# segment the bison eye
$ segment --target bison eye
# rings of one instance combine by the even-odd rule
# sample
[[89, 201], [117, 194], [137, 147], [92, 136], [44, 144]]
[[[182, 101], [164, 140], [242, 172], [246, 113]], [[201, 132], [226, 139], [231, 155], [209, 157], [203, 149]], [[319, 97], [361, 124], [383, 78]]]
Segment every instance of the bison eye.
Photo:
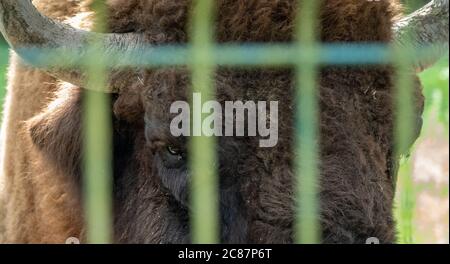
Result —
[[185, 164], [186, 158], [186, 154], [183, 148], [179, 147], [175, 145], [167, 145], [165, 151], [163, 151], [162, 156], [162, 160], [165, 167], [171, 169], [176, 169], [183, 167]]
[[182, 159], [183, 159], [183, 153], [181, 149], [171, 145], [168, 145], [167, 147], [167, 151], [168, 151], [170, 155], [175, 156], [177, 156], [177, 158]]

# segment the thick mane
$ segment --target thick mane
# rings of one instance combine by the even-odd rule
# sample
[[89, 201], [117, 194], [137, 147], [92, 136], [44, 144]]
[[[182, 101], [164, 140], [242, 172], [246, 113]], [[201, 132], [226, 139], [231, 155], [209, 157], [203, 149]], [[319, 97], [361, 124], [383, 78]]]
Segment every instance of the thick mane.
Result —
[[[298, 0], [216, 0], [216, 36], [218, 42], [284, 42], [292, 40]], [[109, 31], [119, 33], [133, 32], [146, 33], [151, 42], [188, 42], [188, 30], [191, 0], [107, 0]], [[391, 37], [391, 30], [392, 20], [401, 14], [401, 6], [397, 0], [386, 1], [334, 0], [323, 0], [320, 15], [322, 41], [326, 42], [339, 41], [389, 41]], [[75, 26], [80, 27], [79, 19], [83, 18], [82, 24], [89, 24], [89, 18], [82, 14], [90, 14], [92, 1], [88, 0], [67, 1], [35, 0], [34, 2], [42, 13], [58, 20], [65, 20]]]
[[[218, 42], [284, 42], [292, 40], [297, 6], [297, 0], [217, 0], [216, 34]], [[388, 41], [391, 37], [391, 31], [392, 19], [400, 14], [400, 5], [395, 1], [325, 0], [321, 9], [321, 21], [322, 27], [321, 32], [322, 40], [327, 42], [334, 41]], [[148, 33], [152, 41], [159, 42], [184, 42], [188, 40], [187, 28], [191, 1], [187, 0], [131, 0], [127, 1], [108, 1], [110, 14], [109, 23], [112, 32], [143, 32]]]

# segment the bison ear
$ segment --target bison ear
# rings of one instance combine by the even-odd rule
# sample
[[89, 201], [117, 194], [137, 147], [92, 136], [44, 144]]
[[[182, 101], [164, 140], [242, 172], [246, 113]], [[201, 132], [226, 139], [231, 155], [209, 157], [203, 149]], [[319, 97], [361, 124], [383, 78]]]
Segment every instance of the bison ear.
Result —
[[64, 174], [72, 176], [78, 181], [81, 176], [80, 170], [81, 162], [82, 128], [81, 124], [82, 106], [81, 97], [82, 99], [82, 90], [76, 87], [64, 87], [58, 94], [56, 99], [50, 103], [48, 107], [40, 114], [27, 121], [26, 125], [33, 144], [42, 155], [46, 162], [52, 164]]

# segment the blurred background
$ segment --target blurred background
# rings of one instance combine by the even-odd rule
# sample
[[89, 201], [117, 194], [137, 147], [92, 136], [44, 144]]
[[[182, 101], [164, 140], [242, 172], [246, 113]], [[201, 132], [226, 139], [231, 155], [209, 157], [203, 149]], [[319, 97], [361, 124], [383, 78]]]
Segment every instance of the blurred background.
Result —
[[[410, 191], [411, 195], [409, 208], [412, 215], [412, 243], [449, 243], [449, 61], [447, 55], [438, 62], [435, 66], [420, 74], [424, 94], [426, 99], [425, 103], [424, 124], [421, 135], [412, 150], [408, 161], [412, 167], [412, 187]], [[425, 5], [430, 0], [403, 0], [407, 14]], [[397, 209], [401, 201], [401, 192], [405, 189], [400, 178], [396, 200]], [[398, 209], [396, 213], [398, 222], [401, 217]]]
[[[408, 160], [412, 166], [412, 187], [408, 189], [409, 194], [408, 209], [412, 215], [413, 229], [411, 234], [413, 243], [449, 243], [449, 66], [448, 55], [432, 67], [420, 75], [423, 85], [426, 102], [424, 117], [424, 125], [421, 136], [415, 145]], [[2, 109], [6, 90], [6, 76], [9, 54], [8, 46], [0, 35], [0, 110]], [[404, 0], [406, 12], [410, 12], [426, 4], [429, 0]], [[404, 187], [400, 178], [397, 197], [401, 196]], [[396, 202], [397, 206], [402, 202], [399, 197]], [[397, 209], [396, 216], [401, 219], [400, 214]]]

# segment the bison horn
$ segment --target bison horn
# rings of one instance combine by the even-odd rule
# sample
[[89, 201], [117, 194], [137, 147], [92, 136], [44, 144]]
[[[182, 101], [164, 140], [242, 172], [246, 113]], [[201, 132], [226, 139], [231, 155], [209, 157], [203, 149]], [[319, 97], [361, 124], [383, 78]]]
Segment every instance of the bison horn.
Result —
[[426, 47], [430, 47], [431, 52], [419, 57], [414, 61], [418, 72], [422, 71], [431, 66], [448, 51], [449, 47], [448, 43], [449, 39], [449, 33], [448, 29], [449, 25], [449, 0], [433, 0], [420, 9], [409, 15], [397, 21], [394, 26], [395, 41], [400, 47], [410, 45], [414, 48]]
[[[63, 50], [69, 51], [77, 56], [69, 56], [64, 58], [67, 65], [73, 65], [88, 52], [87, 48], [92, 40], [101, 40], [106, 57], [114, 53], [126, 54], [128, 51], [139, 49], [143, 43], [142, 36], [138, 34], [105, 34], [97, 33], [76, 29], [67, 25], [52, 20], [40, 14], [30, 1], [32, 0], [0, 0], [0, 29], [10, 46], [26, 61], [32, 65], [40, 68], [59, 79], [84, 87], [86, 83], [86, 73], [79, 69], [70, 69], [59, 66], [44, 66], [34, 61], [30, 53], [30, 48], [39, 48]], [[106, 92], [115, 92], [111, 85]]]
[[[75, 29], [67, 25], [56, 22], [40, 14], [32, 4], [30, 0], [0, 0], [0, 30], [13, 49], [27, 61], [25, 50], [38, 44], [45, 48], [54, 49], [69, 50], [78, 56], [69, 56], [67, 64], [72, 65], [86, 54], [88, 45], [92, 39], [101, 39], [104, 46], [103, 52], [106, 58], [113, 54], [126, 54], [130, 51], [137, 50], [143, 47], [143, 37], [138, 34], [102, 34]], [[402, 46], [412, 42], [413, 47], [433, 47], [434, 52], [425, 57], [419, 59], [415, 62], [419, 71], [429, 67], [448, 51], [448, 24], [449, 18], [448, 11], [449, 5], [448, 0], [432, 0], [431, 2], [412, 14], [397, 21], [394, 26], [395, 42]], [[81, 69], [76, 70], [53, 66], [34, 65], [47, 71], [56, 77], [83, 87], [87, 76]], [[113, 88], [109, 88], [108, 92], [113, 92]], [[28, 59], [29, 63], [33, 64], [32, 60]]]

